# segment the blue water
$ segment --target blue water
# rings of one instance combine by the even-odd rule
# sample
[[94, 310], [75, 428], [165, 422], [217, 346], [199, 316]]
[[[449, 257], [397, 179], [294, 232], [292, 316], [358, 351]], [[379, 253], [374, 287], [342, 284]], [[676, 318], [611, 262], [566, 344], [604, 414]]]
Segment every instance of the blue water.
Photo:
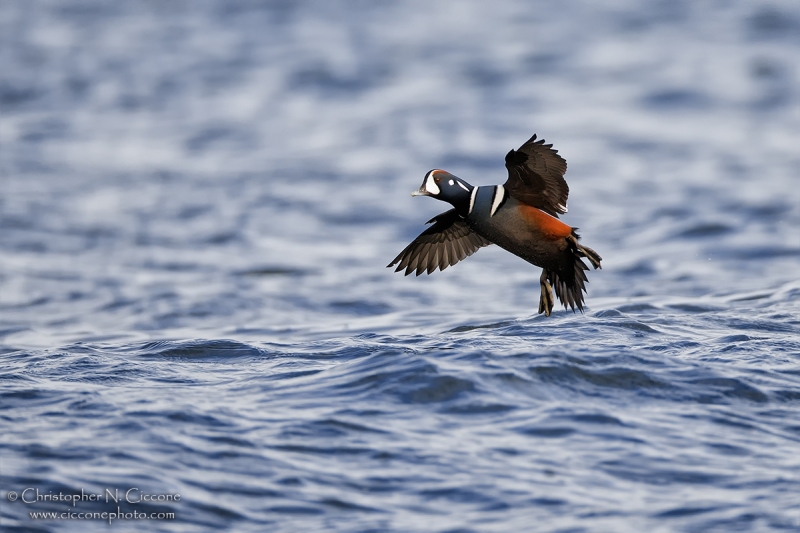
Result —
[[[800, 530], [800, 8], [796, 2], [525, 2], [264, 2], [246, 1], [136, 2], [7, 0], [0, 7], [0, 518], [3, 531], [417, 531], [708, 532]], [[564, 217], [604, 259], [602, 271], [590, 271], [586, 314], [537, 315], [540, 270], [492, 246], [442, 273], [408, 279], [384, 267], [446, 205], [410, 195], [430, 168], [445, 168], [477, 186], [504, 182], [503, 155], [535, 133], [551, 142], [569, 162], [570, 212]], [[111, 502], [22, 501], [20, 494], [99, 493], [133, 488], [134, 494], [181, 495], [179, 500], [119, 502], [121, 513], [173, 513], [175, 517], [132, 520], [33, 519], [30, 512], [113, 512]]]

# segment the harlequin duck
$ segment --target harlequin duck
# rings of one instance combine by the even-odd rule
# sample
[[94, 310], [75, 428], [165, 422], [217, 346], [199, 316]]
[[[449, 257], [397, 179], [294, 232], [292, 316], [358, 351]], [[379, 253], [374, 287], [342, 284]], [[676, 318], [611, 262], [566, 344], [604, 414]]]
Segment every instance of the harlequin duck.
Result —
[[578, 243], [579, 237], [576, 230], [558, 219], [558, 215], [567, 212], [568, 186], [563, 177], [567, 167], [566, 161], [548, 144], [534, 136], [516, 150], [511, 150], [504, 158], [509, 177], [504, 185], [474, 187], [463, 180], [443, 170], [435, 169], [427, 173], [421, 186], [412, 196], [429, 196], [452, 204], [454, 208], [436, 216], [428, 222], [433, 224], [402, 251], [387, 267], [397, 266], [396, 271], [405, 270], [405, 276], [416, 270], [417, 277], [425, 270], [429, 275], [438, 268], [442, 270], [464, 259], [483, 247], [493, 243], [536, 266], [544, 268], [540, 278], [541, 292], [539, 312], [550, 316], [554, 304], [552, 288], [564, 307], [583, 311], [583, 294], [587, 280], [584, 271], [589, 269], [581, 259], [586, 257], [595, 269], [601, 268], [601, 258], [595, 251]]

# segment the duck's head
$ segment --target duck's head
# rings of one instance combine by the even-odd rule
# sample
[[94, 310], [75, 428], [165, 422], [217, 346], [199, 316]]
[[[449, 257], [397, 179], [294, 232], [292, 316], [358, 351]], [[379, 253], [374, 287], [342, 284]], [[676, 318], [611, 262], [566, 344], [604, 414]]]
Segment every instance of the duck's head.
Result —
[[412, 193], [412, 196], [430, 196], [439, 200], [445, 201], [457, 208], [469, 203], [469, 201], [473, 188], [470, 184], [444, 170], [434, 169], [427, 173], [420, 188]]

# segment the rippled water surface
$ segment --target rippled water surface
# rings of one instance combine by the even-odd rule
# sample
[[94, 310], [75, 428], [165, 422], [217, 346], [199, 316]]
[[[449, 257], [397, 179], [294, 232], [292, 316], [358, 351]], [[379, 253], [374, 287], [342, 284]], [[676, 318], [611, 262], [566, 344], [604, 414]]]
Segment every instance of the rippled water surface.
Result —
[[[800, 531], [800, 8], [795, 2], [563, 2], [130, 2], [9, 0], [0, 6], [0, 515], [3, 531], [106, 531], [107, 520], [33, 519], [30, 512], [113, 512], [118, 505], [102, 502], [22, 501], [25, 488], [56, 495], [137, 488], [135, 494], [180, 495], [180, 501], [119, 502], [121, 513], [148, 513], [148, 520], [113, 520], [113, 531], [719, 531]], [[603, 270], [591, 272], [586, 314], [537, 315], [539, 270], [493, 246], [441, 274], [406, 278], [383, 267], [446, 205], [409, 196], [430, 168], [445, 168], [477, 186], [505, 181], [503, 155], [537, 132], [569, 161], [570, 213], [564, 217], [604, 259]]]

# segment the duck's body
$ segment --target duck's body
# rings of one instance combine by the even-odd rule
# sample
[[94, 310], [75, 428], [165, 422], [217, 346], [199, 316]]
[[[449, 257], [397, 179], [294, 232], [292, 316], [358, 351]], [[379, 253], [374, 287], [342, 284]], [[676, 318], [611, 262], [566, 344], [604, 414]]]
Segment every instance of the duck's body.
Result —
[[[537, 266], [545, 268], [557, 268], [560, 263], [560, 257], [566, 246], [566, 238], [572, 233], [572, 228], [555, 218], [537, 209], [522, 203], [507, 194], [501, 185], [478, 187], [473, 211], [464, 219], [471, 229], [489, 241]], [[492, 214], [492, 205], [496, 198], [505, 195], [497, 209]]]
[[470, 255], [482, 247], [493, 243], [534, 265], [542, 268], [539, 312], [549, 315], [553, 308], [552, 286], [563, 304], [582, 311], [586, 277], [584, 271], [588, 269], [581, 258], [588, 258], [595, 268], [600, 268], [601, 257], [589, 248], [579, 245], [576, 230], [557, 219], [557, 214], [566, 212], [568, 188], [563, 178], [567, 163], [543, 140], [536, 142], [535, 135], [517, 151], [512, 150], [505, 158], [510, 177], [504, 185], [474, 187], [446, 171], [435, 169], [427, 174], [422, 186], [413, 194], [430, 196], [449, 202], [455, 208], [431, 219], [435, 224], [424, 232], [399, 254], [389, 266], [397, 265], [396, 272], [405, 269], [406, 276], [415, 270], [418, 276], [424, 271], [431, 273], [437, 268], [443, 270]]

